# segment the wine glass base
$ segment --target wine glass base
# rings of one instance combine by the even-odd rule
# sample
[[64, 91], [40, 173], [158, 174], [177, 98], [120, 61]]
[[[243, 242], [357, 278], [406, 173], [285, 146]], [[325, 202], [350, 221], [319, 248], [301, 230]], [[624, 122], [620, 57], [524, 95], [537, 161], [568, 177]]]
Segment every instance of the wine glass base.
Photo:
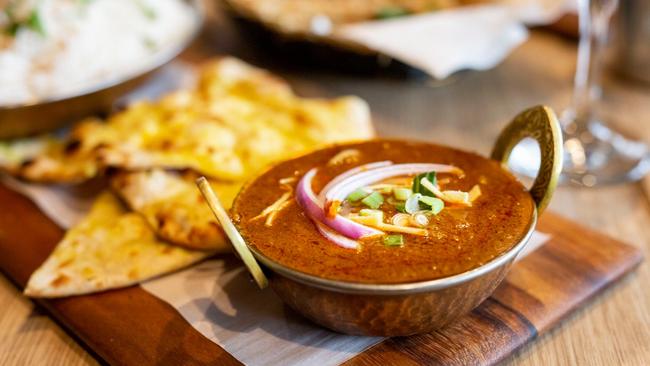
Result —
[[[587, 124], [588, 128], [579, 133], [569, 134], [564, 133], [564, 165], [560, 180], [561, 184], [591, 187], [599, 185], [613, 184], [640, 180], [650, 169], [650, 153], [647, 146], [643, 143], [629, 138], [599, 122], [594, 121]], [[531, 178], [536, 176], [540, 160], [539, 150], [534, 141], [526, 139], [514, 148], [509, 166], [515, 172]]]

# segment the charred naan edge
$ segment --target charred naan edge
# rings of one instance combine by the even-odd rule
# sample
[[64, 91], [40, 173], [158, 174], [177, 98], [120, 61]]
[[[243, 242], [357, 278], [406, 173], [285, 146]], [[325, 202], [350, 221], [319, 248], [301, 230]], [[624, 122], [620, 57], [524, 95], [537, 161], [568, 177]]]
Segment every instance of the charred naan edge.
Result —
[[99, 196], [88, 215], [76, 226], [69, 230], [47, 259], [31, 276], [24, 292], [30, 297], [59, 297], [92, 293], [129, 286], [160, 275], [180, 269], [210, 256], [212, 252], [189, 250], [160, 241], [140, 215], [126, 212], [119, 200], [112, 193], [104, 192]]
[[[221, 253], [230, 251], [230, 245], [217, 221], [202, 197], [194, 182], [199, 175], [192, 172], [179, 173], [158, 169], [149, 171], [129, 172], [119, 172], [111, 178], [111, 185], [113, 189], [127, 204], [130, 208], [143, 216], [159, 237], [174, 244], [193, 249], [212, 250]], [[226, 208], [230, 207], [241, 185], [240, 183], [212, 181], [211, 184]]]
[[71, 136], [63, 137], [57, 137], [49, 135], [0, 142], [0, 169], [16, 177], [36, 182], [49, 183], [78, 183], [91, 178], [100, 173], [101, 169], [98, 164], [95, 148], [88, 148], [79, 140]]

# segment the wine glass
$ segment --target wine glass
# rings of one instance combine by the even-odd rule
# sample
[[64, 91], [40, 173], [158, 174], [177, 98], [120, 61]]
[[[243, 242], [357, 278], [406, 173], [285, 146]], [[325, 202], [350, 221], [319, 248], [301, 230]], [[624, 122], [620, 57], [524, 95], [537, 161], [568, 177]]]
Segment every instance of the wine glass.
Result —
[[[603, 70], [603, 50], [607, 39], [610, 20], [618, 5], [618, 0], [578, 0], [578, 9], [580, 37], [572, 103], [560, 116], [564, 139], [564, 166], [560, 182], [584, 186], [592, 186], [638, 180], [650, 170], [650, 156], [648, 148], [645, 144], [625, 136], [608, 125], [599, 109], [599, 103], [602, 93], [600, 83]], [[520, 156], [527, 157], [523, 160], [510, 162], [514, 170], [529, 176], [534, 176], [537, 165], [533, 163], [538, 160], [536, 147], [528, 143], [518, 147]]]

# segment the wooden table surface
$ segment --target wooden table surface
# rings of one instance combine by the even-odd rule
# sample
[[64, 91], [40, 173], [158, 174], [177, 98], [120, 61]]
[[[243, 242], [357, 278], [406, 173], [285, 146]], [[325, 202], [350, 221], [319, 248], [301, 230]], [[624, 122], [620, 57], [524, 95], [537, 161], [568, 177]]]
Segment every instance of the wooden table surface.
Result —
[[[293, 72], [285, 68], [276, 71], [290, 80], [300, 94], [309, 96], [356, 94], [367, 100], [370, 104], [377, 129], [381, 135], [426, 139], [487, 154], [501, 127], [518, 112], [528, 106], [544, 103], [560, 111], [569, 103], [576, 52], [576, 42], [549, 33], [533, 31], [530, 40], [511, 54], [504, 63], [490, 71], [460, 73], [442, 86], [421, 80], [375, 77], [355, 77], [324, 73]], [[650, 266], [646, 261], [636, 272], [621, 283], [602, 294], [593, 302], [554, 330], [533, 342], [504, 362], [510, 365], [650, 365]], [[98, 363], [93, 356], [29, 301], [4, 277], [0, 277], [0, 365], [35, 365], [50, 364], [83, 365]], [[560, 188], [551, 205], [552, 210], [641, 248], [647, 257], [650, 246], [650, 180], [644, 182], [594, 189]], [[615, 125], [650, 142], [650, 87], [626, 82], [607, 76], [605, 83], [605, 99], [602, 106]], [[211, 9], [208, 27], [194, 46], [184, 57], [193, 60], [202, 59], [214, 54], [234, 54], [268, 67], [235, 32], [219, 13]]]

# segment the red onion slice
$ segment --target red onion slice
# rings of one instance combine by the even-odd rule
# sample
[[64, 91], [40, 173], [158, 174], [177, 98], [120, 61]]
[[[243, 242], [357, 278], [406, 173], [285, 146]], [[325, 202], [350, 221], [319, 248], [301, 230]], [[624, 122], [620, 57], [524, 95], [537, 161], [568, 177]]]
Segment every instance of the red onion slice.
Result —
[[319, 202], [312, 189], [312, 181], [318, 169], [314, 168], [305, 174], [296, 187], [296, 199], [300, 205], [305, 211], [308, 217], [317, 224], [322, 223], [345, 237], [352, 239], [358, 239], [371, 236], [384, 234], [383, 232], [357, 223], [338, 214], [333, 218], [328, 218], [320, 202]]
[[330, 202], [334, 200], [342, 201], [352, 192], [358, 188], [366, 186], [379, 181], [397, 176], [406, 175], [414, 175], [434, 171], [438, 173], [456, 173], [463, 172], [458, 168], [450, 165], [422, 163], [415, 163], [413, 164], [398, 164], [377, 168], [351, 175], [349, 175], [342, 179], [338, 180], [337, 184], [330, 187], [327, 192], [324, 192], [324, 202]]
[[348, 238], [334, 231], [324, 224], [319, 222], [315, 221], [315, 224], [319, 232], [327, 239], [342, 247], [349, 249], [356, 249], [359, 247], [359, 243], [356, 241]]
[[375, 162], [362, 165], [349, 170], [339, 175], [326, 184], [317, 197], [322, 204], [325, 200], [325, 194], [333, 187], [339, 184], [343, 180], [351, 176], [364, 172], [378, 168], [387, 166], [393, 163], [390, 161], [382, 161], [380, 162]]

